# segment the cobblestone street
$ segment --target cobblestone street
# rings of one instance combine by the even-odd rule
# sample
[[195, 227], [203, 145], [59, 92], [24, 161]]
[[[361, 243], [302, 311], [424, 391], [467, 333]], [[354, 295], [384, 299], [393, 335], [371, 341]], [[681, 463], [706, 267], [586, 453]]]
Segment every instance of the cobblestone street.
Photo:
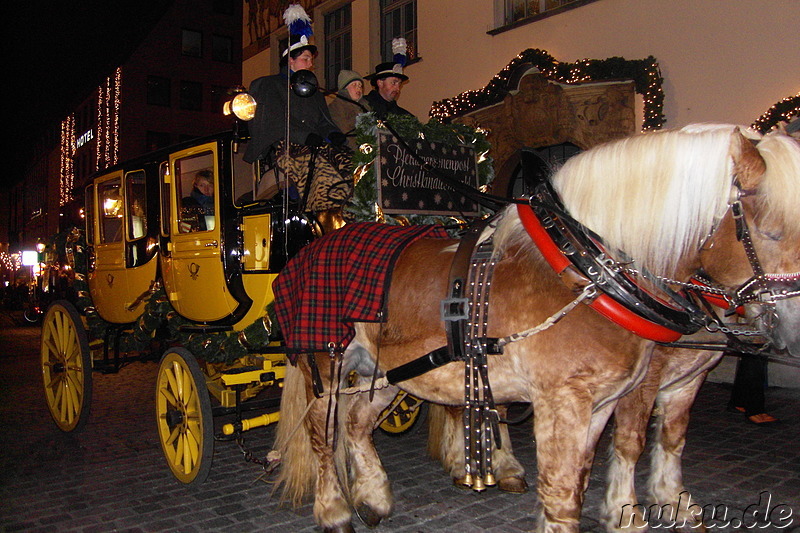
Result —
[[[2, 418], [0, 438], [0, 531], [61, 532], [147, 532], [180, 531], [281, 532], [316, 531], [309, 504], [297, 509], [282, 507], [270, 493], [272, 487], [259, 479], [259, 466], [246, 462], [234, 442], [217, 442], [210, 477], [198, 488], [187, 488], [173, 478], [161, 453], [155, 426], [155, 382], [158, 365], [153, 362], [130, 364], [114, 375], [95, 374], [91, 418], [82, 433], [64, 434], [50, 420], [41, 389], [38, 349], [39, 329], [3, 323], [0, 335], [0, 407]], [[792, 512], [790, 524], [753, 529], [760, 531], [800, 531], [800, 390], [771, 388], [767, 395], [769, 411], [784, 422], [768, 429], [746, 424], [743, 417], [724, 411], [731, 390], [726, 384], [706, 383], [693, 410], [685, 454], [684, 481], [698, 503], [726, 506], [730, 516], [742, 516], [746, 507], [758, 503], [763, 490], [772, 495], [771, 505], [788, 504]], [[421, 423], [409, 433], [392, 437], [376, 431], [375, 441], [393, 486], [396, 504], [393, 516], [383, 522], [375, 532], [514, 532], [534, 529], [535, 492], [520, 496], [489, 490], [481, 494], [456, 489], [438, 464], [429, 459], [425, 451], [426, 427]], [[608, 427], [601, 440], [582, 517], [581, 531], [600, 531], [599, 518], [609, 438]], [[511, 429], [516, 454], [526, 468], [528, 484], [535, 486], [534, 448], [529, 420]], [[274, 437], [274, 427], [247, 432], [246, 444], [260, 458], [267, 453]], [[643, 500], [647, 463], [643, 460], [638, 472], [640, 496]], [[710, 531], [735, 531], [718, 523], [711, 526]], [[357, 532], [369, 530], [361, 523], [353, 522]]]

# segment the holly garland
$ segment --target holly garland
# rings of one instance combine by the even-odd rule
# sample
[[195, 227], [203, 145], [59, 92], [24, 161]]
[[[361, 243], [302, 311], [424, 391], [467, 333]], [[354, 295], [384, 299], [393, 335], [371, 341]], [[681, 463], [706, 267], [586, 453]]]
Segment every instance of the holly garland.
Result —
[[[270, 324], [268, 318], [258, 320], [241, 331], [214, 333], [203, 333], [184, 331], [183, 326], [196, 326], [196, 324], [180, 316], [171, 305], [164, 289], [159, 283], [147, 297], [142, 313], [133, 324], [122, 325], [119, 346], [120, 352], [147, 351], [159, 328], [166, 327], [166, 338], [161, 340], [182, 345], [198, 358], [210, 363], [231, 363], [251, 352], [270, 344]], [[94, 305], [87, 281], [88, 267], [87, 245], [82, 231], [77, 228], [70, 228], [53, 237], [51, 245], [59, 257], [64, 257], [74, 273], [71, 284], [73, 302], [78, 310], [86, 316], [91, 339], [111, 339], [121, 325], [110, 323], [102, 319]]]
[[[345, 215], [348, 220], [357, 221], [376, 221], [394, 225], [417, 224], [448, 224], [457, 220], [449, 217], [426, 215], [391, 216], [383, 213], [377, 203], [377, 183], [375, 174], [374, 161], [378, 151], [377, 138], [379, 124], [374, 112], [360, 114], [356, 120], [356, 137], [358, 148], [353, 155], [353, 164], [356, 182], [352, 198], [345, 207]], [[484, 191], [494, 179], [492, 160], [488, 155], [491, 146], [484, 132], [462, 124], [445, 124], [435, 118], [424, 124], [410, 115], [389, 115], [385, 122], [406, 141], [422, 138], [430, 142], [449, 146], [472, 145], [478, 157], [478, 183]]]
[[657, 61], [652, 55], [640, 60], [627, 60], [621, 57], [614, 57], [606, 59], [586, 59], [572, 63], [559, 62], [545, 51], [538, 49], [527, 49], [519, 54], [482, 89], [467, 91], [455, 97], [434, 102], [429, 115], [443, 121], [468, 113], [474, 110], [501, 102], [509, 92], [511, 80], [520, 67], [527, 65], [537, 68], [547, 79], [568, 84], [574, 84], [595, 81], [622, 80], [633, 80], [636, 92], [643, 96], [644, 104], [643, 131], [660, 129], [666, 121], [663, 112], [664, 93], [662, 87], [663, 81]]
[[800, 92], [796, 95], [788, 97], [783, 99], [775, 104], [752, 124], [751, 127], [761, 133], [765, 134], [781, 122], [790, 122], [795, 117], [800, 116]]

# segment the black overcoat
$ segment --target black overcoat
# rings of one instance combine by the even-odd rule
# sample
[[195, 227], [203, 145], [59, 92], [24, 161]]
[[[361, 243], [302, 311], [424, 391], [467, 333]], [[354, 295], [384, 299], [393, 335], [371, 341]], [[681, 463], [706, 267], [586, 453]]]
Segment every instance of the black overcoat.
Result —
[[300, 97], [288, 90], [286, 69], [282, 69], [281, 73], [258, 78], [252, 82], [249, 93], [255, 98], [257, 104], [255, 116], [248, 125], [251, 136], [244, 157], [245, 162], [252, 162], [266, 155], [274, 144], [286, 136], [286, 109], [290, 109], [289, 120], [289, 131], [290, 143], [304, 144], [309, 134], [313, 133], [324, 139], [328, 139], [330, 134], [339, 130], [331, 119], [324, 96], [318, 91], [308, 97]]

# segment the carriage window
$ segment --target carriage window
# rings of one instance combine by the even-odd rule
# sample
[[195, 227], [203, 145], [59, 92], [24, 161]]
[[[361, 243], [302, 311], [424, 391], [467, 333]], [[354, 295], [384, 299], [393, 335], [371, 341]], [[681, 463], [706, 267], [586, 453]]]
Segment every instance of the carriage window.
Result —
[[180, 198], [179, 233], [185, 233], [213, 230], [216, 226], [215, 211], [215, 193], [214, 157], [212, 152], [206, 152], [177, 160], [175, 164], [175, 177], [176, 197]]
[[94, 189], [93, 185], [89, 185], [85, 191], [85, 204], [84, 208], [85, 218], [85, 232], [87, 244], [91, 245], [94, 244], [94, 222], [95, 218], [94, 203]]
[[123, 213], [122, 198], [120, 192], [120, 178], [115, 178], [102, 183], [97, 186], [100, 215], [100, 243], [118, 242], [122, 240], [122, 219]]
[[128, 218], [128, 233], [131, 240], [139, 239], [145, 236], [147, 232], [146, 205], [145, 178], [145, 173], [141, 170], [128, 173], [125, 178], [126, 182], [126, 198]]
[[170, 193], [169, 184], [167, 181], [167, 177], [169, 174], [169, 166], [167, 162], [162, 162], [159, 167], [160, 199], [161, 218], [160, 216], [161, 234], [166, 237], [170, 234], [169, 230], [170, 212]]
[[232, 153], [233, 165], [232, 163], [233, 173], [233, 189], [234, 193], [233, 197], [237, 206], [245, 205], [252, 202], [254, 188], [254, 171], [257, 165], [261, 164], [263, 160], [258, 160], [257, 163], [250, 164], [243, 161], [243, 156], [245, 151], [243, 146], [240, 146], [238, 153]]

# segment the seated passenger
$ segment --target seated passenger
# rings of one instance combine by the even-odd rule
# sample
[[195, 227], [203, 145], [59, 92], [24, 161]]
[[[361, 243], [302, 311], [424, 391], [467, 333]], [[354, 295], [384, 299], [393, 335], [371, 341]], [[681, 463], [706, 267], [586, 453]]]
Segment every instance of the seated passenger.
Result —
[[209, 170], [202, 170], [197, 172], [194, 178], [192, 191], [189, 196], [182, 198], [181, 203], [181, 232], [202, 231], [210, 230], [214, 229], [213, 225], [214, 207], [214, 196], [213, 173]]

